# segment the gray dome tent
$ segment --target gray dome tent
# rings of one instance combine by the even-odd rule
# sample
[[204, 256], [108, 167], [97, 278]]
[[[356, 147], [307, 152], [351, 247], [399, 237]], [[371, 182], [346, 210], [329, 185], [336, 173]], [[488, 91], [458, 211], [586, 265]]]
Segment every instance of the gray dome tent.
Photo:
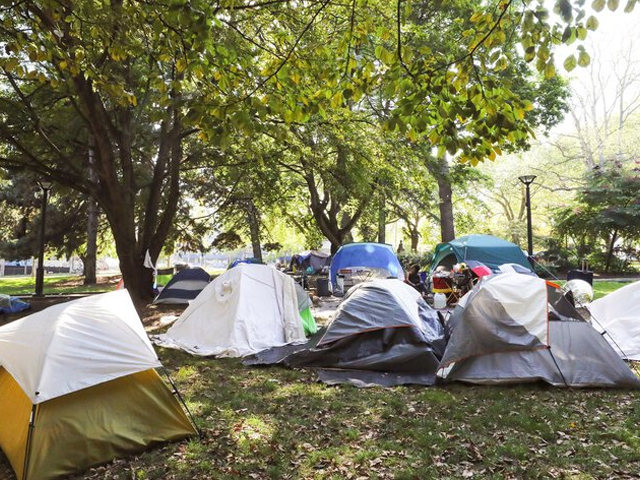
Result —
[[446, 379], [481, 384], [498, 384], [543, 381], [555, 386], [640, 388], [640, 382], [629, 368], [618, 356], [602, 336], [595, 331], [564, 298], [557, 287], [538, 278], [516, 274], [501, 274], [485, 278], [464, 297], [454, 311], [449, 322], [450, 339], [441, 364]]
[[395, 279], [383, 279], [357, 285], [340, 306], [327, 330], [316, 346], [293, 353], [283, 360], [285, 364], [292, 367], [320, 367], [319, 378], [326, 383], [351, 383], [358, 386], [414, 384], [431, 385], [435, 383], [437, 368], [445, 346], [444, 328], [438, 320], [437, 313], [426, 304], [418, 292], [411, 287]]

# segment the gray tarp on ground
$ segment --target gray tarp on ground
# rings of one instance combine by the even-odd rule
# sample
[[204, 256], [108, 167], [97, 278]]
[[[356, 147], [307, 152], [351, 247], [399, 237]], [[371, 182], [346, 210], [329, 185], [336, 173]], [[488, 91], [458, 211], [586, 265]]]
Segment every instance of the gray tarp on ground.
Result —
[[308, 347], [285, 358], [283, 363], [292, 367], [321, 367], [328, 368], [320, 373], [320, 379], [328, 383], [351, 383], [358, 386], [412, 384], [430, 385], [434, 383], [437, 368], [445, 346], [444, 330], [435, 311], [426, 304], [418, 292], [402, 282], [394, 279], [388, 279], [361, 284], [351, 291], [348, 297], [340, 306], [333, 321], [316, 347]]
[[550, 325], [550, 348], [531, 351], [496, 353], [467, 359], [455, 364], [447, 376], [447, 380], [456, 380], [482, 384], [499, 384], [544, 381], [555, 386], [640, 388], [640, 382], [629, 368], [612, 349], [605, 339], [587, 323], [554, 321]]

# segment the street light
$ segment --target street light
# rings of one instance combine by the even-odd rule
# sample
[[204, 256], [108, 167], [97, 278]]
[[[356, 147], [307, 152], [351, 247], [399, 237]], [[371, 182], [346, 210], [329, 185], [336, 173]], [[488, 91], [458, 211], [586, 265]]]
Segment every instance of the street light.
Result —
[[527, 226], [528, 248], [528, 256], [531, 258], [533, 255], [532, 225], [531, 211], [530, 192], [530, 185], [532, 184], [536, 177], [535, 175], [526, 175], [518, 177], [521, 182], [525, 185], [526, 189], [526, 198], [527, 220]]
[[46, 209], [48, 197], [48, 193], [52, 186], [52, 181], [40, 180], [37, 182], [43, 192], [41, 218], [40, 241], [40, 248], [37, 268], [36, 273], [35, 297], [43, 297], [44, 271], [44, 261], [45, 239]]

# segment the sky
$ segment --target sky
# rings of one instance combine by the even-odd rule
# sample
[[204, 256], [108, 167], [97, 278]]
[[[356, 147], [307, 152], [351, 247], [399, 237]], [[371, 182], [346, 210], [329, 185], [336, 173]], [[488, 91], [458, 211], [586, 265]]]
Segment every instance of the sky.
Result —
[[[617, 12], [612, 12], [606, 9], [595, 15], [599, 22], [598, 30], [589, 33], [585, 42], [576, 42], [570, 46], [562, 46], [557, 48], [555, 53], [558, 70], [565, 77], [571, 79], [571, 86], [576, 93], [583, 95], [587, 93], [591, 68], [601, 65], [604, 72], [614, 69], [619, 63], [620, 54], [633, 46], [632, 59], [639, 63], [634, 68], [640, 75], [640, 5], [631, 13], [623, 13], [624, 3], [621, 4]], [[562, 66], [564, 61], [582, 43], [591, 58], [591, 66], [584, 68], [578, 66], [572, 72], [566, 72]], [[554, 133], [563, 133], [573, 129], [573, 122], [569, 114], [563, 123], [555, 128]], [[609, 97], [613, 95], [615, 88], [610, 84], [605, 88]]]

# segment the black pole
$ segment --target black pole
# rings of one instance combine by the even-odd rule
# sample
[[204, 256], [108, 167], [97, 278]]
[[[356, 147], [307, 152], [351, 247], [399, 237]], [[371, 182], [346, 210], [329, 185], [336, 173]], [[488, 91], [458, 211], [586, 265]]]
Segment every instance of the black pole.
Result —
[[527, 218], [527, 225], [528, 247], [528, 256], [531, 258], [533, 255], [532, 224], [531, 210], [530, 195], [530, 183], [526, 183], [526, 196]]
[[48, 197], [48, 189], [43, 188], [42, 210], [41, 217], [40, 242], [40, 248], [38, 262], [38, 266], [36, 272], [36, 279], [35, 292], [34, 296], [39, 297], [44, 296], [43, 292], [44, 276], [44, 261], [45, 239], [46, 209]]

